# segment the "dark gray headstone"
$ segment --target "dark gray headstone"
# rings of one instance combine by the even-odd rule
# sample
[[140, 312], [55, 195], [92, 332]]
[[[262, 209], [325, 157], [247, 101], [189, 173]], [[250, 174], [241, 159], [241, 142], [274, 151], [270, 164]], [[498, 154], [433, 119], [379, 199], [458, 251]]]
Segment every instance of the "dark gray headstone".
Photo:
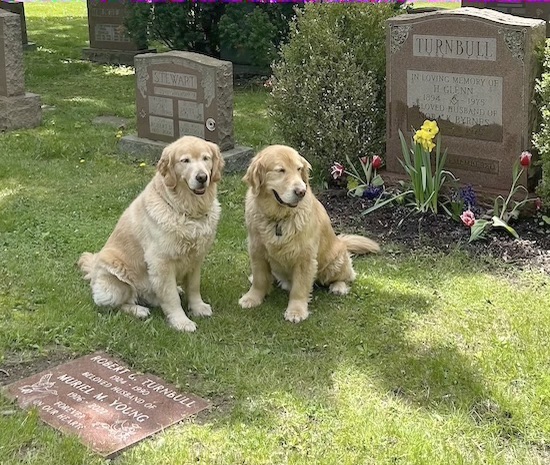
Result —
[[20, 19], [19, 15], [0, 9], [0, 130], [36, 127], [41, 123], [41, 113], [40, 98], [37, 94], [25, 93], [23, 48], [22, 44]]
[[83, 50], [84, 58], [97, 63], [104, 63], [133, 65], [134, 56], [141, 53], [154, 52], [153, 48], [148, 50], [146, 43], [140, 43], [129, 36], [125, 24], [125, 19], [130, 4], [129, 0], [104, 1], [100, 0], [87, 0], [89, 39], [90, 47]]

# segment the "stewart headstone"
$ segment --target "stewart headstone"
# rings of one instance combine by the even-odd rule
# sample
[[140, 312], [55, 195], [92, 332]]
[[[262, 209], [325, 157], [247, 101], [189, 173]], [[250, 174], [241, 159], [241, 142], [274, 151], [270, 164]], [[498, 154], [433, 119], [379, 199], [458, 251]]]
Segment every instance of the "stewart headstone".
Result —
[[138, 54], [152, 52], [156, 50], [147, 48], [146, 39], [139, 41], [130, 37], [124, 24], [130, 2], [126, 0], [87, 0], [89, 37], [90, 47], [83, 49], [83, 58], [96, 63], [111, 64], [134, 65], [134, 57]]
[[137, 136], [126, 136], [121, 139], [119, 147], [122, 152], [137, 155], [151, 155], [158, 157], [166, 145], [185, 135], [196, 136], [215, 143], [219, 146], [226, 161], [226, 172], [236, 171], [246, 168], [253, 149], [235, 146], [233, 132], [233, 84], [232, 63], [192, 52], [172, 51], [167, 53], [138, 55], [135, 59], [136, 84]]
[[137, 372], [109, 355], [99, 352], [79, 358], [5, 386], [3, 393], [23, 408], [35, 408], [41, 419], [51, 426], [66, 433], [77, 435], [83, 443], [99, 454], [110, 457], [137, 442], [174, 424], [179, 421], [208, 407], [208, 402], [196, 396], [182, 393], [175, 387], [152, 375]]
[[387, 168], [389, 172], [403, 173], [399, 160], [402, 156], [398, 130], [402, 131], [408, 142], [412, 135], [412, 128], [419, 129], [425, 119], [436, 120], [442, 135], [442, 148], [448, 148], [447, 168], [464, 183], [471, 184], [481, 189], [504, 191], [509, 189], [512, 179], [512, 167], [522, 151], [531, 149], [531, 136], [536, 127], [538, 112], [533, 103], [538, 64], [534, 50], [545, 41], [545, 21], [517, 17], [486, 9], [460, 8], [461, 9], [404, 15], [389, 19], [387, 31]]
[[22, 44], [20, 19], [19, 15], [0, 9], [0, 130], [5, 130], [37, 127], [41, 122], [41, 104], [39, 95], [25, 92], [24, 75], [24, 61]]

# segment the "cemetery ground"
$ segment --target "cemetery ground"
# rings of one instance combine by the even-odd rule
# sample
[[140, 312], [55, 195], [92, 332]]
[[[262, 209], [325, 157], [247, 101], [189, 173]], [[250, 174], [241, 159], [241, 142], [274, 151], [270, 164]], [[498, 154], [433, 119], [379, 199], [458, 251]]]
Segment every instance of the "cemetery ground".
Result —
[[[0, 135], [0, 383], [6, 384], [60, 362], [99, 350], [106, 351], [140, 371], [154, 373], [185, 391], [211, 400], [212, 408], [140, 443], [113, 459], [116, 464], [359, 464], [541, 464], [550, 461], [550, 311], [550, 278], [534, 266], [521, 266], [484, 253], [488, 245], [465, 246], [468, 233], [458, 224], [452, 230], [437, 221], [427, 230], [416, 216], [417, 238], [402, 242], [413, 230], [371, 224], [362, 230], [372, 238], [381, 238], [383, 253], [354, 259], [358, 277], [348, 297], [336, 297], [319, 288], [313, 292], [310, 318], [297, 326], [282, 319], [288, 295], [277, 289], [258, 310], [242, 310], [236, 302], [247, 289], [248, 263], [243, 215], [245, 187], [238, 175], [226, 175], [219, 186], [223, 211], [216, 242], [203, 268], [203, 296], [214, 308], [213, 317], [199, 320], [196, 334], [180, 334], [168, 328], [158, 308], [145, 323], [115, 311], [103, 311], [96, 308], [75, 264], [82, 251], [100, 249], [123, 210], [153, 176], [154, 167], [139, 160], [121, 160], [116, 154], [118, 136], [135, 133], [134, 77], [130, 68], [94, 65], [79, 60], [87, 39], [85, 3], [26, 4], [29, 34], [39, 49], [26, 55], [26, 88], [40, 95], [46, 107], [41, 127]], [[77, 438], [62, 435], [41, 422], [35, 411], [21, 411], [0, 395], [0, 453], [2, 464], [99, 464], [107, 462], [81, 445]], [[264, 90], [242, 86], [235, 91], [236, 142], [257, 148], [278, 141], [267, 115], [268, 95]], [[365, 219], [359, 217], [362, 206], [332, 192], [321, 194], [339, 231], [360, 231]], [[130, 120], [125, 130], [90, 123], [99, 115], [116, 115]]]

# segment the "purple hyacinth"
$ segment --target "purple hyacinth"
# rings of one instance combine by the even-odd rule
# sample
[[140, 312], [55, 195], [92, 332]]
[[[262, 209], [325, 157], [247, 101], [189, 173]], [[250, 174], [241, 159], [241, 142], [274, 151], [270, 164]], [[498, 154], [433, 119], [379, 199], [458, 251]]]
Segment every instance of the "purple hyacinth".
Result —
[[476, 195], [472, 186], [471, 185], [467, 185], [460, 189], [460, 193], [459, 194], [465, 205], [469, 208], [475, 207], [477, 202], [476, 197]]
[[381, 195], [383, 190], [382, 187], [369, 185], [363, 192], [362, 197], [371, 200], [377, 199]]

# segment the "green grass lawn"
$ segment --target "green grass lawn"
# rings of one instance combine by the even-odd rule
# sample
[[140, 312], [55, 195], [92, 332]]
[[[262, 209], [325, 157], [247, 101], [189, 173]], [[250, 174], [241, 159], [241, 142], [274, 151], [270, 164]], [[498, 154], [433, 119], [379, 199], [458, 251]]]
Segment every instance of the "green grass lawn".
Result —
[[[102, 311], [93, 305], [88, 285], [81, 278], [75, 263], [82, 251], [100, 249], [123, 210], [152, 177], [155, 167], [122, 161], [116, 156], [117, 130], [90, 123], [98, 115], [116, 115], [132, 119], [124, 134], [135, 134], [134, 77], [131, 69], [88, 64], [80, 60], [81, 49], [87, 45], [85, 1], [61, 3], [27, 3], [29, 38], [39, 46], [27, 55], [26, 87], [49, 105], [40, 128], [0, 134], [0, 365], [9, 371], [14, 361], [26, 362], [59, 355], [73, 357], [104, 349], [139, 370], [153, 373], [186, 391], [211, 400], [214, 408], [136, 445], [114, 460], [119, 465], [232, 464], [542, 464], [550, 462], [550, 278], [505, 266], [484, 258], [470, 259], [458, 249], [450, 254], [410, 252], [386, 243], [382, 255], [354, 259], [358, 278], [350, 295], [338, 298], [318, 288], [313, 295], [310, 318], [297, 326], [282, 319], [288, 295], [277, 289], [259, 310], [242, 310], [237, 300], [247, 289], [248, 262], [243, 214], [244, 186], [238, 175], [224, 177], [220, 190], [223, 212], [216, 243], [203, 269], [203, 297], [213, 305], [214, 316], [198, 321], [198, 332], [184, 335], [168, 328], [159, 309], [144, 323], [117, 312]], [[0, 395], [0, 462], [4, 465], [27, 464], [101, 464], [106, 462], [71, 437], [63, 436], [41, 422], [35, 412], [16, 409]], [[257, 147], [277, 141], [267, 114], [268, 96], [264, 91], [242, 90], [235, 95], [235, 122], [237, 143]]]

